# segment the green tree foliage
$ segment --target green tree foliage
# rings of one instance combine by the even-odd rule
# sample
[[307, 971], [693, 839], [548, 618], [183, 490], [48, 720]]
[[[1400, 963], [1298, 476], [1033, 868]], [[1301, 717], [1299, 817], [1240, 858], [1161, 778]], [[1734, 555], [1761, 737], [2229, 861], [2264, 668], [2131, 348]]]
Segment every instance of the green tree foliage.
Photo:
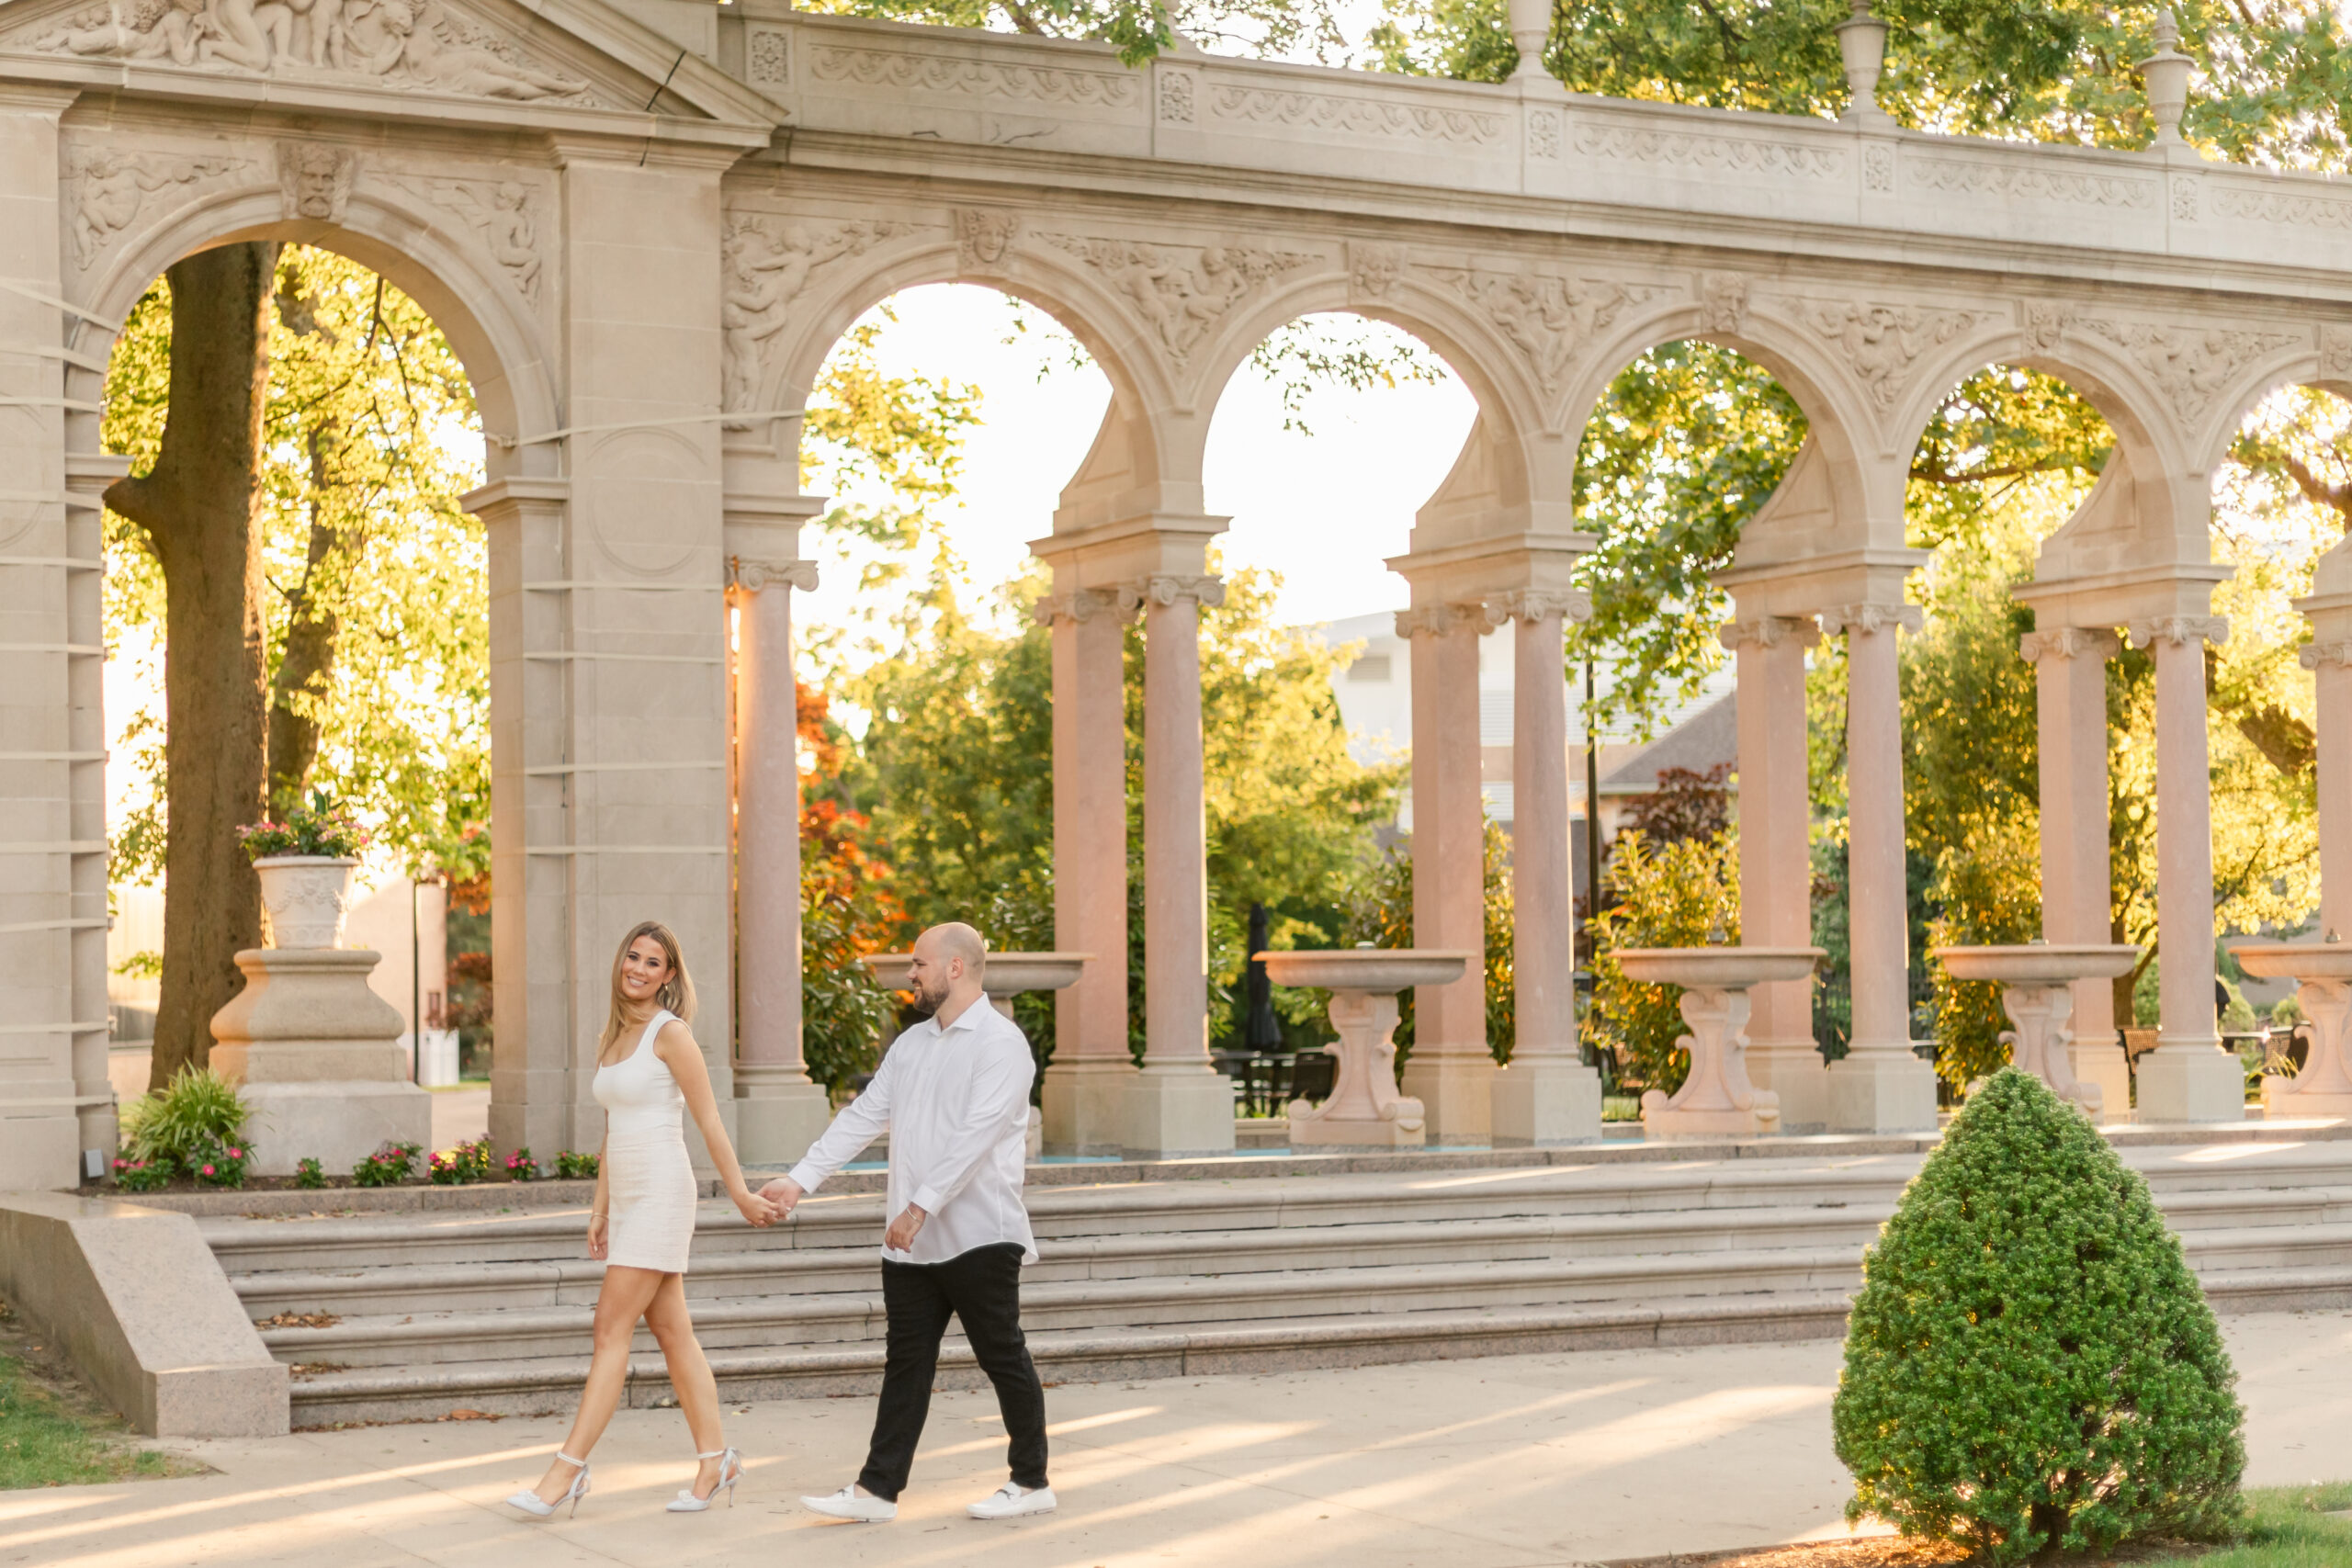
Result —
[[1736, 836], [1731, 831], [1655, 845], [1636, 829], [1619, 837], [1610, 861], [1604, 885], [1615, 901], [1592, 919], [1594, 998], [1588, 1025], [1594, 1043], [1613, 1055], [1622, 1080], [1672, 1093], [1679, 1089], [1690, 1068], [1685, 1027], [1679, 1010], [1680, 987], [1634, 981], [1613, 955], [1621, 949], [1702, 946], [1712, 941], [1739, 942]]
[[2046, 1551], [2106, 1551], [2123, 1541], [2155, 1537], [2222, 1538], [2237, 1529], [2245, 1452], [2233, 1371], [2210, 1308], [2140, 1176], [2126, 1167], [2090, 1124], [2027, 1075], [2005, 1069], [1962, 1111], [1865, 1258], [1865, 1283], [1854, 1304], [1832, 1422], [1837, 1453], [1856, 1478], [1849, 1517], [1874, 1514], [1906, 1534], [1964, 1542], [1996, 1563], [2017, 1563]]
[[[1483, 847], [1483, 938], [1486, 988], [1485, 1028], [1488, 1049], [1498, 1062], [1509, 1062], [1516, 1036], [1514, 949], [1515, 906], [1510, 877], [1510, 840], [1493, 820], [1485, 823]], [[1373, 863], [1356, 887], [1340, 946], [1368, 942], [1382, 949], [1415, 946], [1412, 913], [1413, 867], [1408, 836]], [[1399, 995], [1399, 1021], [1395, 1032], [1399, 1066], [1408, 1060], [1413, 1038], [1413, 993]], [[1311, 998], [1319, 1018], [1330, 993], [1321, 989], [1295, 994]]]
[[[436, 863], [465, 876], [487, 869], [489, 776], [486, 547], [481, 523], [458, 508], [456, 498], [481, 482], [479, 421], [462, 365], [423, 308], [360, 265], [324, 250], [288, 245], [278, 256], [261, 482], [266, 593], [262, 606], [270, 674], [273, 794], [280, 798], [315, 784], [356, 809], [405, 866]], [[133, 310], [109, 371], [103, 439], [141, 473], [153, 463], [165, 421], [171, 361], [168, 288], [160, 281]], [[164, 867], [162, 716], [141, 710], [129, 719], [140, 784], [114, 836], [114, 875], [119, 880], [153, 880]], [[107, 604], [109, 642], [151, 648], [162, 634], [163, 580], [132, 524], [108, 513]]]
[[899, 1003], [861, 961], [865, 955], [888, 949], [905, 937], [905, 913], [889, 886], [889, 868], [874, 858], [872, 823], [855, 807], [844, 772], [852, 754], [850, 738], [831, 716], [829, 694], [802, 683], [796, 690], [801, 794], [802, 904], [801, 952], [803, 1055], [809, 1076], [836, 1092], [847, 1089], [855, 1075], [871, 1070], [896, 1028]]
[[1014, 31], [1033, 36], [1093, 39], [1116, 45], [1126, 62], [1137, 65], [1176, 46], [1175, 30], [1227, 52], [1298, 56], [1335, 62], [1344, 44], [1331, 0], [1182, 0], [1170, 6], [1154, 0], [819, 0], [805, 8], [823, 14], [868, 16], [903, 22]]

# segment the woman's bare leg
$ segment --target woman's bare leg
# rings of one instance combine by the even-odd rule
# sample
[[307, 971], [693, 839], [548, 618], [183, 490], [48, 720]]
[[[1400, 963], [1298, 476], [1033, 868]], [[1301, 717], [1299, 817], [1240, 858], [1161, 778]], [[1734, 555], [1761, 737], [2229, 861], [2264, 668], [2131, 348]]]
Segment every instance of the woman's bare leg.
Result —
[[[608, 1424], [624, 1388], [634, 1330], [665, 1280], [677, 1279], [659, 1271], [623, 1266], [607, 1267], [594, 1311], [593, 1361], [573, 1425], [560, 1451], [585, 1461]], [[553, 1459], [536, 1493], [549, 1504], [565, 1495], [578, 1472], [576, 1466]]]
[[[672, 1387], [684, 1416], [697, 1453], [719, 1453], [725, 1446], [715, 1378], [694, 1332], [681, 1275], [665, 1276], [645, 1313], [645, 1321], [664, 1357]], [[707, 1497], [719, 1480], [719, 1459], [701, 1460], [694, 1486], [695, 1495]]]

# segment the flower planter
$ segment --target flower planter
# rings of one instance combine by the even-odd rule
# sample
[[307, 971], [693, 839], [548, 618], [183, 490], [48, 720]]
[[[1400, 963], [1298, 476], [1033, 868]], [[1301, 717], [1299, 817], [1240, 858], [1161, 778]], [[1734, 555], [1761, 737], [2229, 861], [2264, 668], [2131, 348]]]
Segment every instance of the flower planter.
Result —
[[260, 881], [262, 899], [269, 917], [271, 945], [283, 949], [333, 949], [340, 947], [351, 902], [351, 886], [358, 862], [356, 858], [279, 854], [253, 862]]

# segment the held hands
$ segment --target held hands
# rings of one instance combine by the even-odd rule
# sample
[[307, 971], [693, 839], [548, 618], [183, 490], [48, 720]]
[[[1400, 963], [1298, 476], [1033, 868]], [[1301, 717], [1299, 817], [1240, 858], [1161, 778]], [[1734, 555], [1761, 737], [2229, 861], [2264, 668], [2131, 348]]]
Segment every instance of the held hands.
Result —
[[732, 1195], [739, 1210], [749, 1224], [755, 1228], [764, 1228], [782, 1216], [784, 1211], [763, 1195], [755, 1194], [744, 1189]]
[[892, 1221], [886, 1234], [885, 1245], [888, 1249], [903, 1253], [908, 1252], [928, 1216], [922, 1207], [910, 1203]]
[[780, 1178], [767, 1183], [760, 1190], [759, 1197], [775, 1206], [777, 1218], [788, 1218], [806, 1191], [789, 1178]]
[[592, 1260], [604, 1261], [607, 1256], [609, 1235], [607, 1215], [592, 1212], [587, 1231], [588, 1256]]

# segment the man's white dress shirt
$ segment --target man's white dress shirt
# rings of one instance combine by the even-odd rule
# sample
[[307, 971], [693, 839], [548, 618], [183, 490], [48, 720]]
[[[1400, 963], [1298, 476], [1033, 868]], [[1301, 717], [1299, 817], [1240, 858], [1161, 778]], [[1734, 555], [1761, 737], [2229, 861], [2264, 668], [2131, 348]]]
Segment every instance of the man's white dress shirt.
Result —
[[1034, 1235], [1021, 1198], [1034, 1060], [1024, 1034], [984, 997], [970, 1003], [944, 1031], [933, 1019], [917, 1022], [893, 1042], [868, 1087], [833, 1120], [789, 1177], [810, 1193], [887, 1129], [890, 1135], [887, 1213], [892, 1220], [911, 1202], [929, 1216], [908, 1252], [882, 1248], [886, 1260], [921, 1264], [940, 1263], [979, 1247], [1009, 1242], [1022, 1246], [1024, 1264], [1037, 1259]]

